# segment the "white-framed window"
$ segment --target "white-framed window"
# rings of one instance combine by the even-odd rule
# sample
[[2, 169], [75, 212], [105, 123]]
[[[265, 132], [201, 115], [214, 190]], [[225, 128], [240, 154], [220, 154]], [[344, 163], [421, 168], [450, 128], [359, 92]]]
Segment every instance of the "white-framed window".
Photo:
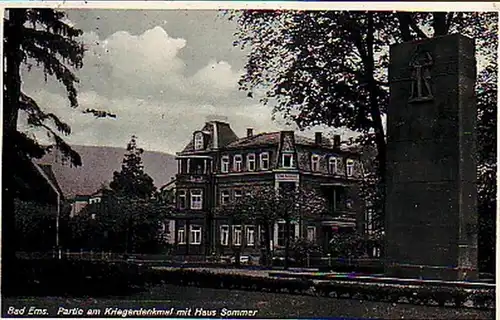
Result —
[[264, 152], [260, 154], [260, 169], [263, 170], [268, 170], [269, 168], [269, 154], [268, 152]]
[[191, 205], [191, 209], [197, 210], [201, 210], [203, 205], [203, 195], [202, 190], [191, 190]]
[[240, 246], [241, 246], [242, 240], [242, 228], [240, 225], [236, 225], [234, 226], [233, 227], [233, 231], [232, 236], [233, 234], [233, 245]]
[[201, 243], [202, 231], [202, 227], [198, 225], [191, 225], [190, 228], [190, 234], [189, 243], [195, 245], [200, 245]]
[[185, 227], [179, 227], [177, 230], [177, 240], [178, 244], [185, 244], [186, 242], [186, 240]]
[[277, 245], [281, 247], [285, 245], [287, 236], [292, 241], [296, 238], [295, 229], [295, 224], [291, 224], [290, 227], [288, 234], [286, 231], [286, 224], [284, 223], [278, 223], [278, 230]]
[[221, 190], [221, 197], [220, 204], [222, 205], [226, 204], [230, 202], [230, 195], [228, 190]]
[[233, 159], [233, 171], [238, 172], [242, 171], [242, 156], [240, 155], [235, 155]]
[[181, 209], [185, 209], [186, 207], [186, 191], [184, 190], [178, 190], [178, 208]]
[[314, 226], [308, 226], [307, 229], [307, 240], [313, 242], [317, 241], [316, 240], [316, 227]]
[[292, 168], [294, 167], [293, 154], [283, 154], [282, 157], [282, 166], [285, 168]]
[[319, 171], [319, 159], [320, 161], [319, 155], [313, 154], [311, 157], [311, 171], [315, 172]]
[[331, 156], [329, 159], [329, 170], [330, 174], [334, 174], [338, 173], [338, 170], [340, 166], [341, 160], [342, 159], [335, 156]]
[[203, 149], [204, 145], [204, 140], [203, 133], [201, 132], [196, 132], [194, 138], [194, 148], [195, 150], [199, 150]]
[[253, 226], [246, 226], [245, 232], [246, 238], [246, 245], [249, 246], [254, 246], [255, 244], [255, 227]]
[[255, 171], [255, 154], [252, 153], [247, 155], [247, 170], [250, 171]]
[[230, 245], [229, 244], [229, 226], [227, 225], [223, 225], [221, 226], [220, 227], [220, 241], [221, 245], [226, 246]]
[[238, 200], [241, 199], [242, 195], [243, 195], [242, 190], [238, 189], [237, 189], [235, 190], [234, 191], [234, 196], [236, 202]]
[[346, 166], [347, 176], [349, 177], [353, 176], [354, 166], [354, 160], [350, 159], [347, 159], [346, 162]]
[[229, 156], [225, 155], [227, 156], [222, 156], [221, 161], [221, 171], [222, 173], [226, 173], [229, 172]]

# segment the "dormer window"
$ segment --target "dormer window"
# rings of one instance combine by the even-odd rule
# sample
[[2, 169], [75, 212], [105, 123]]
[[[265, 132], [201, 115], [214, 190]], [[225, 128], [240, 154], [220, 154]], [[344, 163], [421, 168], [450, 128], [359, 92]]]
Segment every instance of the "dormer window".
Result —
[[221, 172], [224, 173], [230, 172], [229, 171], [229, 156], [222, 156], [221, 161]]
[[196, 132], [194, 136], [194, 149], [196, 150], [200, 150], [204, 149], [204, 137], [202, 132]]
[[283, 154], [282, 157], [282, 166], [285, 168], [292, 168], [294, 167], [293, 154]]
[[235, 155], [233, 161], [233, 169], [235, 172], [239, 172], [242, 171], [242, 156], [240, 155]]
[[340, 166], [341, 164], [341, 158], [340, 158], [333, 156], [329, 158], [329, 170], [330, 174], [337, 174]]
[[319, 171], [319, 156], [314, 154], [314, 155], [311, 156], [311, 171], [315, 172]]
[[247, 170], [250, 171], [255, 171], [255, 154], [248, 154], [247, 157]]
[[354, 166], [354, 160], [350, 159], [347, 159], [346, 162], [346, 172], [348, 177], [349, 177], [353, 176]]
[[263, 170], [268, 170], [269, 168], [269, 153], [267, 152], [265, 152], [260, 154], [260, 169]]

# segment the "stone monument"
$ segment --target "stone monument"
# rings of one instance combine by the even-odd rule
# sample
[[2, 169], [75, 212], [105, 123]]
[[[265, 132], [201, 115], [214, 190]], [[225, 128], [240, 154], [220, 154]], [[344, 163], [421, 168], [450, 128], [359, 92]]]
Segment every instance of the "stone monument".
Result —
[[477, 197], [475, 147], [476, 141], [475, 128], [477, 111], [475, 101], [475, 87], [476, 69], [474, 41], [461, 35], [449, 35], [407, 43], [391, 46], [389, 71], [390, 99], [387, 115], [387, 162], [385, 271], [388, 276], [430, 279], [457, 280], [474, 279], [477, 275]]

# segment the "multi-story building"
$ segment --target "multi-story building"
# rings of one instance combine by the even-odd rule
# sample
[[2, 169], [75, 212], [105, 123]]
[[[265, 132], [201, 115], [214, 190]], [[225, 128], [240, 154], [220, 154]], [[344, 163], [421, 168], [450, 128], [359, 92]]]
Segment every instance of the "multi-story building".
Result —
[[[355, 148], [342, 143], [339, 135], [334, 136], [333, 142], [317, 132], [314, 140], [296, 134], [292, 131], [285, 131], [254, 134], [253, 130], [249, 128], [245, 137], [240, 138], [234, 133], [229, 124], [223, 121], [208, 121], [201, 129], [194, 132], [191, 140], [183, 150], [177, 154], [178, 170], [175, 181], [175, 190], [176, 212], [175, 216], [176, 252], [181, 255], [231, 254], [234, 248], [243, 249], [243, 253], [257, 253], [260, 247], [261, 231], [258, 226], [232, 225], [230, 217], [217, 215], [216, 207], [242, 197], [244, 189], [259, 186], [276, 186], [313, 187], [321, 191], [328, 204], [328, 214], [295, 224], [291, 231], [294, 237], [305, 238], [327, 247], [333, 232], [363, 228], [356, 223], [362, 218], [362, 208], [358, 190], [358, 181], [362, 173], [362, 166], [359, 155]], [[274, 227], [271, 241], [274, 248], [285, 246], [285, 226], [279, 220]]]

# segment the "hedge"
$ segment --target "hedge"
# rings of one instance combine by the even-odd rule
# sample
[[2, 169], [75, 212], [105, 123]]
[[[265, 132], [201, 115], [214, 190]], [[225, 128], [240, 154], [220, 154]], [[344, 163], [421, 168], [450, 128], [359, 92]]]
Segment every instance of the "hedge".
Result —
[[16, 263], [16, 275], [12, 275], [15, 279], [16, 286], [12, 288], [4, 288], [2, 293], [6, 296], [89, 296], [96, 297], [110, 295], [124, 295], [144, 289], [146, 283], [147, 267], [123, 262], [118, 263], [46, 259], [29, 260], [20, 258]]
[[378, 301], [410, 303], [415, 304], [436, 304], [441, 306], [452, 305], [459, 307], [465, 307], [464, 303], [471, 299], [474, 308], [494, 308], [495, 298], [495, 290], [491, 288], [479, 288], [469, 289], [457, 286], [428, 286], [421, 284], [407, 285], [359, 282], [344, 280], [328, 280], [314, 281], [310, 279], [300, 278], [267, 277], [238, 274], [215, 273], [205, 270], [171, 269], [173, 270], [152, 270], [148, 283], [166, 283], [174, 285], [232, 289], [272, 292], [286, 292], [296, 294], [303, 294]]

